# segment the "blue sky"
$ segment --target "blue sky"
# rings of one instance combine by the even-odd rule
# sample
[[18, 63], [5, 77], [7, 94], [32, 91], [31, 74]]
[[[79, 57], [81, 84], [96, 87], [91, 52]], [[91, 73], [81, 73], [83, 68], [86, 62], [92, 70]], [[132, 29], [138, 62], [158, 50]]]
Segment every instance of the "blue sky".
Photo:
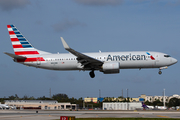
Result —
[[17, 63], [14, 63], [12, 59], [2, 52], [13, 52], [12, 46], [6, 26], [13, 23], [30, 42], [35, 47], [41, 50], [54, 53], [68, 53], [64, 49], [60, 40], [62, 36], [72, 48], [80, 52], [98, 52], [100, 49], [102, 52], [113, 51], [156, 51], [166, 53], [179, 60], [180, 60], [180, 47], [180, 1], [176, 0], [97, 0], [55, 0], [51, 1], [47, 0], [1, 0], [0, 3], [0, 24], [1, 28], [0, 53], [1, 58], [0, 63], [0, 76], [1, 86], [0, 97], [8, 96], [18, 94], [18, 96], [23, 97], [24, 95], [38, 97], [44, 96], [49, 97], [49, 89], [51, 88], [51, 94], [63, 93], [68, 95], [70, 97], [80, 98], [81, 97], [99, 97], [99, 88], [101, 91], [101, 97], [117, 97], [122, 95], [122, 90], [123, 88], [125, 98], [127, 93], [126, 89], [129, 89], [129, 97], [137, 97], [142, 94], [151, 95], [162, 95], [164, 89], [166, 89], [166, 95], [180, 94], [180, 88], [179, 63], [176, 64], [163, 71], [163, 75], [158, 75], [158, 69], [126, 70], [120, 70], [120, 74], [116, 74], [106, 75], [100, 72], [96, 71], [96, 76], [93, 80], [89, 76], [89, 72], [69, 71], [54, 71], [39, 69], [31, 67], [27, 67]]

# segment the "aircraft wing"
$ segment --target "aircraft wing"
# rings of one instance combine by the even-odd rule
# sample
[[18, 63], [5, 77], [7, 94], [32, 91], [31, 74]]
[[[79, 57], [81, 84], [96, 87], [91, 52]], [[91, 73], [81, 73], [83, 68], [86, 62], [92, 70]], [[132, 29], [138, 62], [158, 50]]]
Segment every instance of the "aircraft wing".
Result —
[[98, 67], [102, 66], [103, 62], [99, 60], [98, 60], [86, 55], [76, 51], [69, 47], [68, 45], [62, 37], [61, 36], [61, 40], [65, 49], [77, 57], [78, 62], [79, 62], [86, 67], [87, 66], [93, 68], [100, 68]]
[[4, 52], [4, 54], [6, 54], [11, 57], [17, 59], [26, 59], [26, 57], [20, 56], [10, 53]]

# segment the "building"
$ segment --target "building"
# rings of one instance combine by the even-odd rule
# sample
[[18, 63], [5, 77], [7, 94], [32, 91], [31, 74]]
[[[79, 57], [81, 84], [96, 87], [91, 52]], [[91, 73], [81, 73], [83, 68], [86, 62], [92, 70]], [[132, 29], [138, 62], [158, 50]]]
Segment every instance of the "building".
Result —
[[180, 95], [175, 94], [173, 95], [168, 98], [168, 103], [171, 98], [176, 98], [180, 99]]
[[145, 101], [153, 102], [154, 100], [153, 96], [146, 96], [145, 99]]
[[99, 98], [84, 98], [84, 102], [87, 103], [85, 102], [90, 102], [97, 103], [98, 99]]
[[168, 96], [149, 96], [145, 96], [145, 101], [153, 102], [157, 100], [160, 100], [158, 101], [163, 102], [164, 97], [165, 97], [165, 102], [168, 102], [169, 98]]
[[5, 104], [9, 105], [7, 106], [12, 106], [17, 108], [18, 109], [35, 109], [50, 110], [64, 110], [77, 109], [76, 106], [76, 104], [64, 103], [58, 103], [57, 101], [53, 100], [5, 100]]
[[142, 106], [141, 102], [103, 102], [103, 110], [131, 110], [142, 109], [142, 107], [140, 106]]
[[[116, 98], [112, 97], [113, 98], [109, 97], [104, 98], [105, 101], [108, 101], [113, 102], [111, 101], [116, 102], [120, 102], [125, 100], [126, 99], [127, 101], [127, 98], [120, 97]], [[129, 101], [132, 102], [138, 102], [145, 101], [146, 97], [145, 93], [144, 95], [143, 93], [142, 95], [136, 98], [129, 98]]]
[[139, 99], [141, 98], [130, 98], [130, 100], [129, 98], [130, 102], [139, 102]]

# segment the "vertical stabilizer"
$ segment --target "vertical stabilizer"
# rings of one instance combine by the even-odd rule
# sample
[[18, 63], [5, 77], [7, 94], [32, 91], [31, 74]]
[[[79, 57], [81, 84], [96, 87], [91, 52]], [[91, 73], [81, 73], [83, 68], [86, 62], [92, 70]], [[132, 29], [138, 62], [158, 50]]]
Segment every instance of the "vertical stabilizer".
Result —
[[24, 56], [31, 55], [48, 54], [49, 53], [45, 52], [35, 49], [30, 43], [21, 33], [14, 25], [7, 25], [7, 26], [9, 33], [12, 44], [14, 51], [15, 55], [20, 55]]

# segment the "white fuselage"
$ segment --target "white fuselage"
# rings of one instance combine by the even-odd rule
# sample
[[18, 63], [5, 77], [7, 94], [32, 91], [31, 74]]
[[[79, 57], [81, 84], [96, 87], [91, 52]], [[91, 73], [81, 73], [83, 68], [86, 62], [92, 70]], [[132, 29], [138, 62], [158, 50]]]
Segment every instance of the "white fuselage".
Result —
[[[131, 69], [138, 68], [136, 69], [147, 68], [158, 68], [166, 66], [169, 66], [176, 63], [177, 61], [177, 60], [171, 57], [164, 57], [166, 54], [158, 52], [148, 52], [152, 54], [151, 55], [147, 55], [145, 51], [135, 51], [137, 52], [131, 51], [133, 52], [111, 52], [91, 53], [82, 53], [96, 59], [105, 62], [103, 63], [110, 62], [119, 62], [120, 64], [119, 69]], [[34, 55], [31, 57], [43, 57], [44, 61], [24, 62], [20, 62], [25, 65], [32, 66], [40, 68], [55, 70], [85, 70], [83, 66], [77, 61], [77, 57], [70, 53], [66, 54], [50, 54], [38, 56], [34, 56]], [[152, 55], [155, 59], [153, 61], [150, 56]], [[27, 56], [30, 57], [32, 56]]]

